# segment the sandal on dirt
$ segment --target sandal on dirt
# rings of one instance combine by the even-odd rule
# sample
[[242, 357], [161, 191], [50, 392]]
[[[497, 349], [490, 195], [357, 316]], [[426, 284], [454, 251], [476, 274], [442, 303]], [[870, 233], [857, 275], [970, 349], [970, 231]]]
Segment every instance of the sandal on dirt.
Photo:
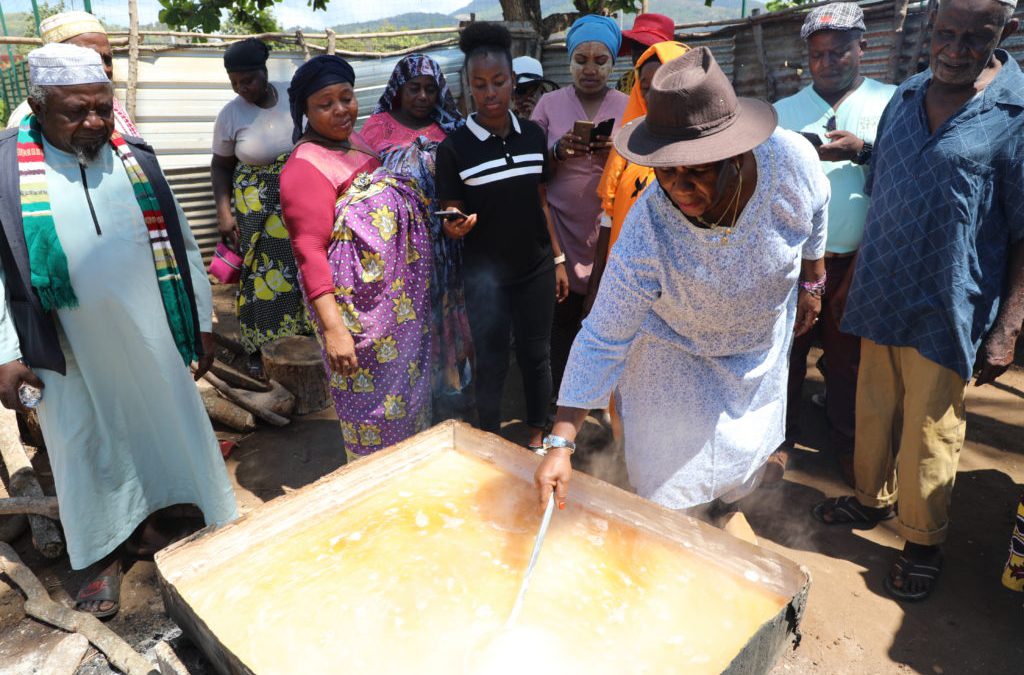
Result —
[[[860, 504], [854, 496], [848, 496], [826, 499], [815, 506], [812, 510], [812, 516], [818, 521], [827, 525], [848, 525], [858, 528], [870, 528], [880, 522], [891, 519], [896, 516], [892, 508], [888, 509], [882, 516], [873, 516], [868, 508]], [[826, 520], [824, 515], [829, 511], [832, 515], [832, 520]]]
[[[120, 610], [120, 594], [123, 571], [115, 575], [100, 575], [79, 591], [75, 598], [75, 609], [100, 619], [111, 617]], [[110, 601], [114, 606], [104, 611], [91, 611], [80, 608], [83, 603], [101, 603]]]
[[[885, 588], [889, 594], [898, 599], [906, 601], [917, 601], [924, 600], [934, 591], [937, 580], [942, 568], [942, 558], [941, 554], [927, 561], [935, 564], [928, 564], [924, 561], [912, 561], [903, 554], [900, 554], [894, 563], [892, 572], [886, 575], [884, 581]], [[918, 582], [924, 582], [924, 588], [916, 592], [909, 592], [904, 590], [911, 578]], [[901, 587], [895, 586], [893, 579], [894, 573], [901, 581]]]

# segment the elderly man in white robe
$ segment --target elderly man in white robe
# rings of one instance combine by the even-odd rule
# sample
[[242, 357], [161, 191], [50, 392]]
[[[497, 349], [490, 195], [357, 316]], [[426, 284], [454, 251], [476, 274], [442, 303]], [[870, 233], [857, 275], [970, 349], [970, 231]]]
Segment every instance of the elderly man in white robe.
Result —
[[197, 245], [151, 149], [136, 139], [127, 140], [114, 130], [112, 88], [97, 52], [68, 44], [49, 44], [29, 54], [32, 112], [17, 129], [0, 132], [0, 283], [4, 287], [0, 323], [0, 403], [23, 411], [29, 386], [42, 390], [37, 410], [52, 469], [72, 568], [93, 570], [75, 599], [79, 609], [103, 617], [118, 611], [121, 579], [128, 554], [144, 555], [166, 543], [171, 534], [156, 512], [181, 503], [198, 505], [207, 524], [222, 524], [236, 517], [235, 500], [212, 429], [188, 369], [195, 360], [199, 376], [212, 362], [211, 293]]

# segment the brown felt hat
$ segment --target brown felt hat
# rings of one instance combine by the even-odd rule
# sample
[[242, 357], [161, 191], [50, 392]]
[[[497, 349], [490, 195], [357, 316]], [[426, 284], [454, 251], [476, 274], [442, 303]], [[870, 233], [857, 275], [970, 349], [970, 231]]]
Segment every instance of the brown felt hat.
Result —
[[749, 151], [769, 138], [777, 126], [777, 115], [771, 104], [755, 99], [738, 97], [708, 48], [700, 47], [666, 63], [657, 70], [647, 96], [648, 114], [625, 125], [614, 138], [614, 146], [621, 156], [638, 165], [652, 167], [693, 166], [720, 161]]

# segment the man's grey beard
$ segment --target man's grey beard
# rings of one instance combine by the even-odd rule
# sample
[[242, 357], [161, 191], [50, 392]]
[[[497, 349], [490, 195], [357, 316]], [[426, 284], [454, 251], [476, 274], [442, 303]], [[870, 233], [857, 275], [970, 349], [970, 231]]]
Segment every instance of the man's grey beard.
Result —
[[79, 164], [83, 166], [90, 164], [97, 159], [101, 151], [106, 144], [106, 141], [87, 145], [83, 144], [71, 144], [70, 148], [75, 155]]

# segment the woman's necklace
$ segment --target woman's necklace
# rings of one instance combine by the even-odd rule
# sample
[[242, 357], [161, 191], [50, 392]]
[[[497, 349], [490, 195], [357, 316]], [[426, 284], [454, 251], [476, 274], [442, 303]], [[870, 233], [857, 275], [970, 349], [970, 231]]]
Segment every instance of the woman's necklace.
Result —
[[273, 84], [268, 82], [266, 93], [264, 95], [264, 99], [268, 93], [272, 98], [272, 103], [268, 106], [258, 106], [265, 109], [270, 109], [276, 107], [279, 101], [279, 95], [276, 88]]
[[739, 172], [739, 179], [736, 191], [731, 199], [729, 204], [724, 210], [720, 217], [713, 223], [707, 221], [698, 215], [696, 219], [701, 225], [711, 230], [719, 228], [731, 209], [733, 213], [731, 224], [725, 227], [725, 232], [721, 240], [721, 245], [726, 245], [732, 230], [736, 225], [738, 218], [739, 203], [741, 198], [743, 185], [743, 175], [742, 168]]

